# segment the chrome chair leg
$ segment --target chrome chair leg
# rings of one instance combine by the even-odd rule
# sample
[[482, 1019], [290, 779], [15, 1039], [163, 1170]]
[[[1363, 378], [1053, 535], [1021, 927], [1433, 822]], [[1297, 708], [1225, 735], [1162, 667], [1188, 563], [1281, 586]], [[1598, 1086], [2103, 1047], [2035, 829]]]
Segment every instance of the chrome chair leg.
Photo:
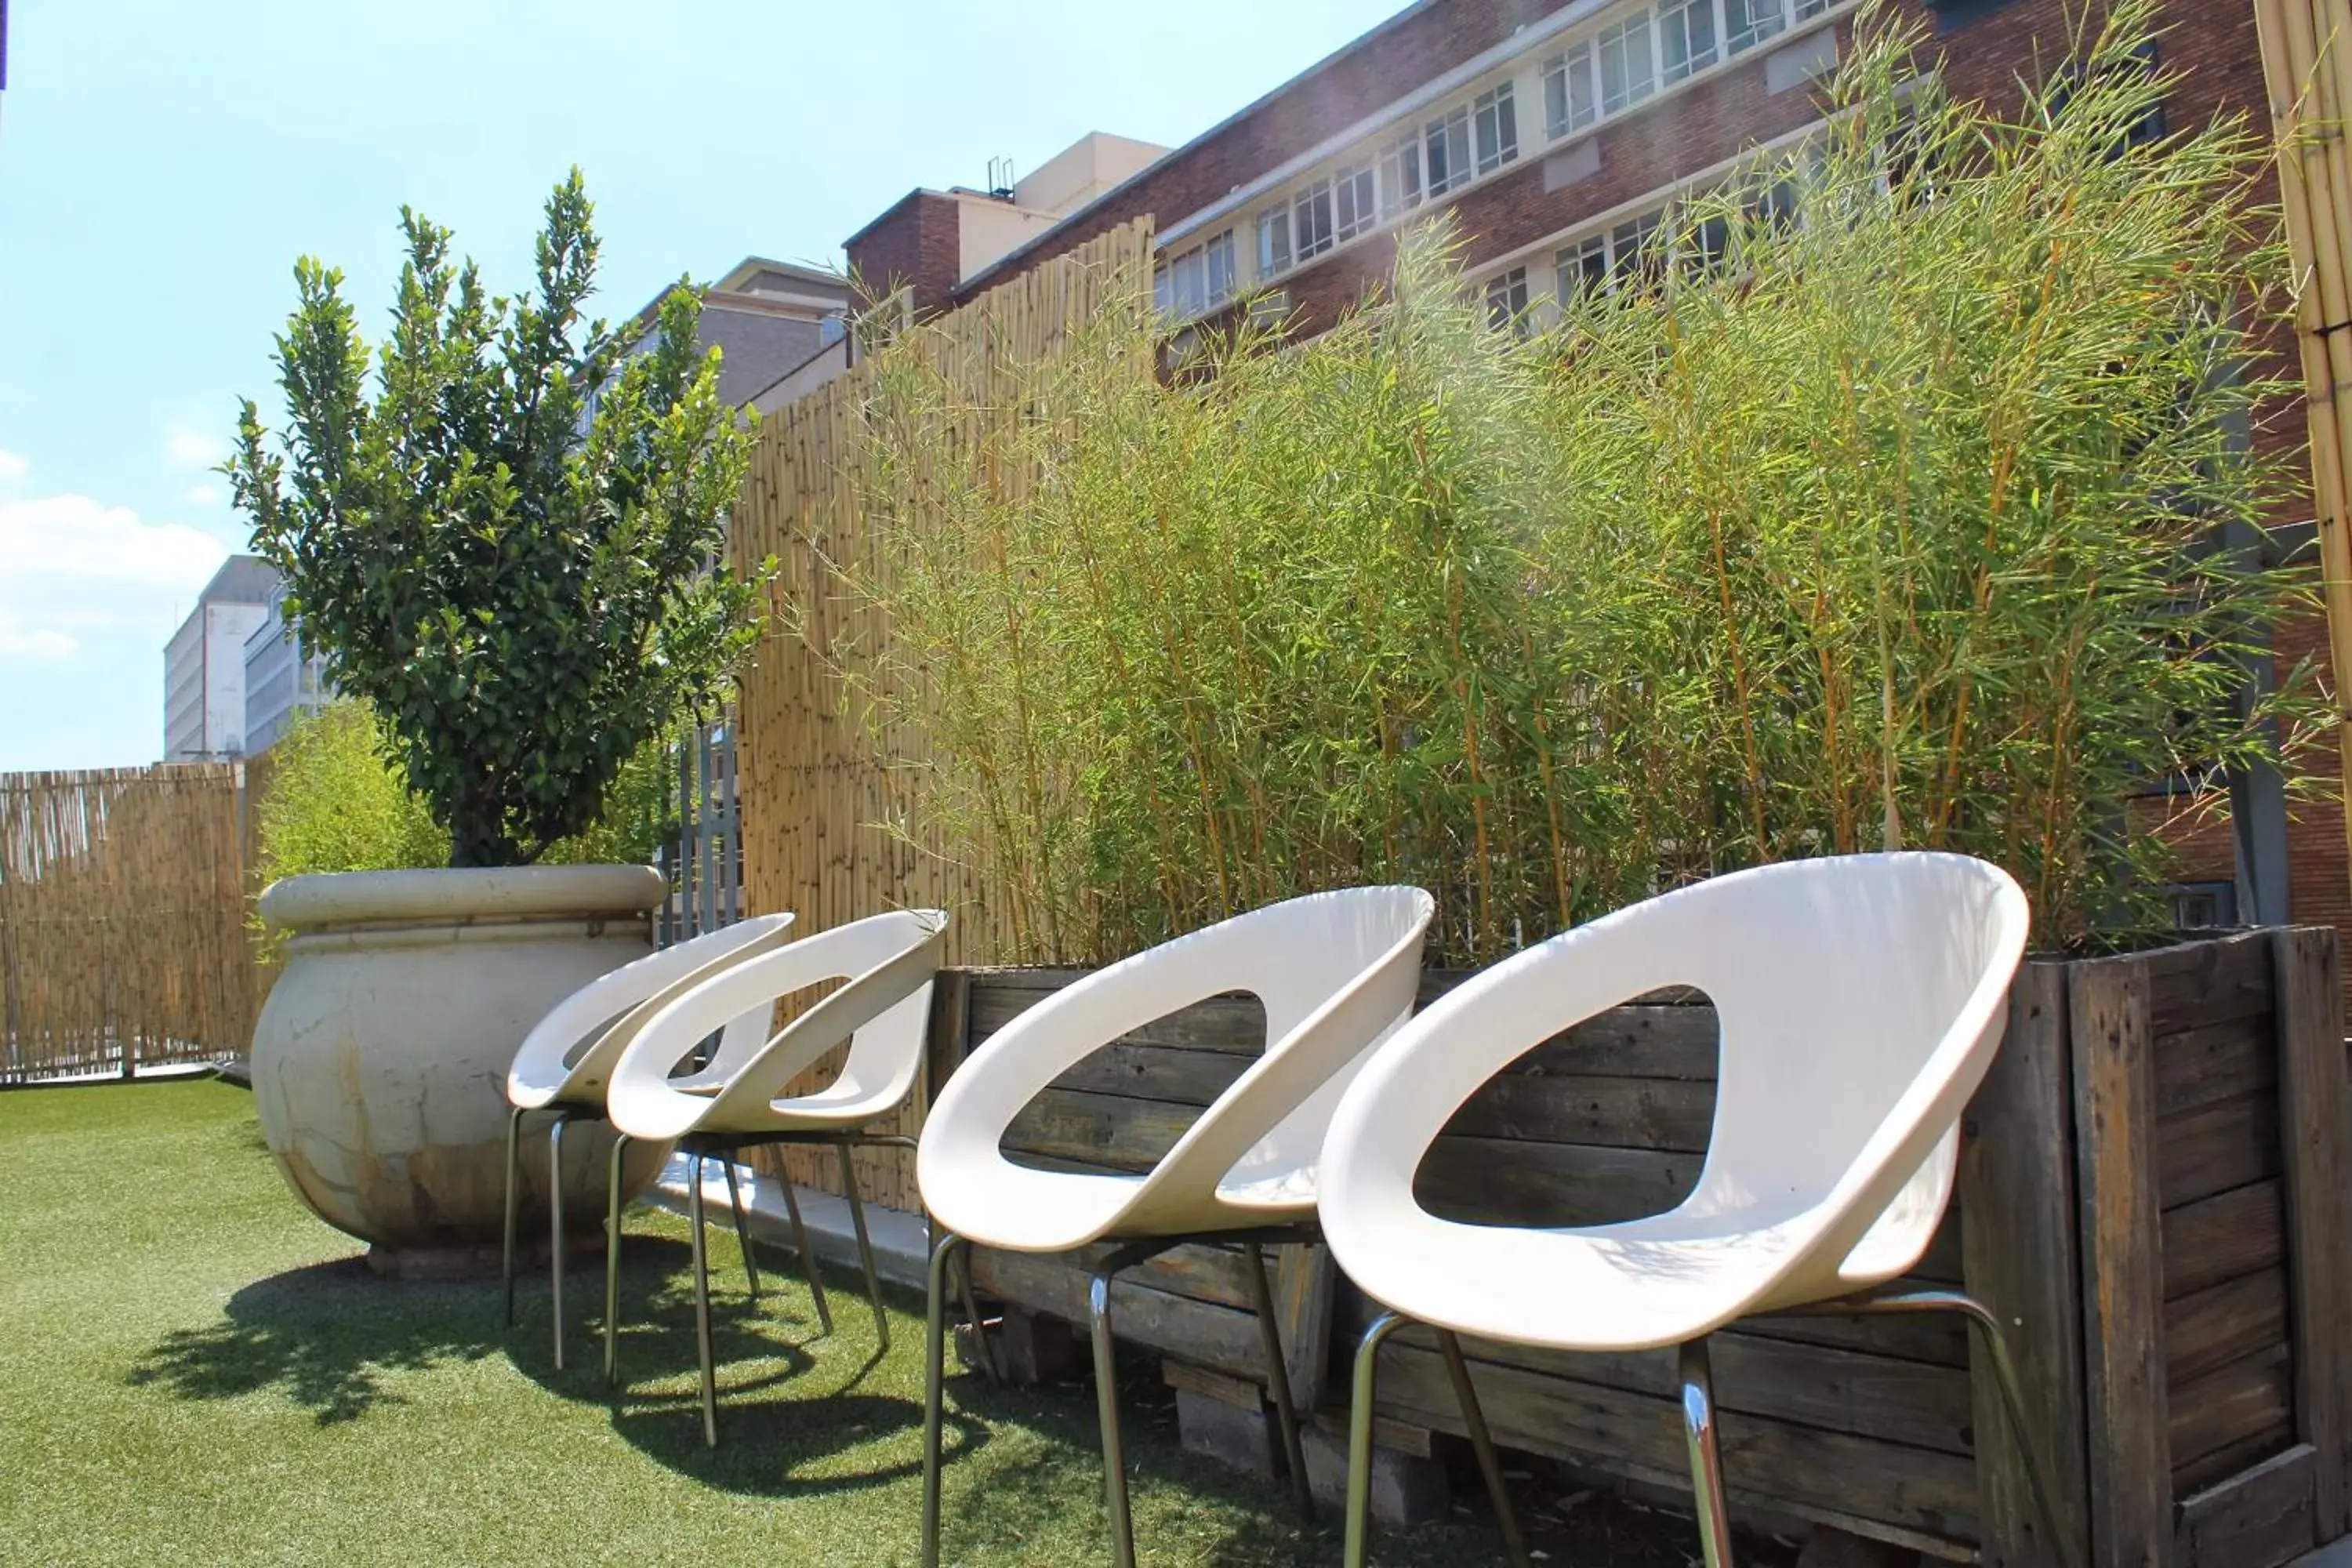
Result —
[[1984, 1304], [1962, 1293], [1952, 1291], [1954, 1310], [1961, 1314], [1975, 1331], [1990, 1362], [2013, 1439], [2026, 1454], [2026, 1468], [2037, 1511], [2047, 1535], [2047, 1550], [2052, 1558], [2063, 1563], [2079, 1561], [2055, 1507], [2042, 1456], [2033, 1449], [2024, 1412], [2022, 1391], [2015, 1365], [1999, 1321]]
[[779, 1180], [800, 1261], [811, 1290], [822, 1333], [829, 1337], [833, 1331], [833, 1322], [825, 1289], [795, 1194], [793, 1184], [788, 1171]]
[[619, 1301], [619, 1264], [622, 1236], [624, 1150], [630, 1141], [627, 1135], [615, 1131], [608, 1159], [607, 1236], [604, 1331], [604, 1373], [608, 1385], [617, 1383], [617, 1330]]
[[851, 1147], [845, 1143], [835, 1144], [844, 1194], [850, 1211], [868, 1296], [873, 1308], [879, 1352], [887, 1352], [889, 1347], [888, 1323], [866, 1217], [855, 1175]]
[[1722, 1474], [1717, 1410], [1711, 1387], [1711, 1371], [1706, 1342], [1703, 1337], [1682, 1344], [1679, 1353], [1682, 1405], [1706, 1568], [1732, 1568], [1729, 1523]]
[[[935, 1236], [929, 1261], [926, 1335], [926, 1389], [921, 1552], [922, 1568], [938, 1568], [940, 1541], [942, 1446], [946, 1276], [953, 1253], [961, 1246], [961, 1238], [942, 1229]], [[975, 1335], [984, 1334], [975, 1317]]]
[[1142, 1241], [1116, 1248], [1094, 1272], [1089, 1282], [1088, 1305], [1100, 1432], [1106, 1469], [1106, 1492], [1115, 1568], [1136, 1568], [1133, 1531], [1118, 1410], [1110, 1294], [1115, 1275], [1167, 1249], [1176, 1242], [1171, 1238]]
[[959, 1288], [967, 1320], [971, 1326], [974, 1350], [983, 1373], [992, 1384], [1001, 1385], [1004, 1382], [985, 1330], [985, 1323], [979, 1307], [972, 1281], [971, 1251], [968, 1246], [960, 1249]]
[[1265, 1358], [1269, 1389], [1275, 1404], [1280, 1438], [1302, 1522], [1314, 1524], [1315, 1510], [1287, 1367], [1283, 1353], [1272, 1293], [1265, 1276], [1262, 1247], [1255, 1240], [1244, 1243], [1244, 1262]]
[[551, 1313], [554, 1346], [552, 1363], [559, 1372], [564, 1368], [564, 1305], [565, 1259], [562, 1155], [567, 1119], [560, 1110], [551, 1130], [550, 1145]]
[[730, 1208], [747, 1279], [747, 1289], [750, 1300], [755, 1306], [759, 1297], [759, 1276], [733, 1151], [730, 1151], [720, 1158], [730, 1194]]
[[1469, 1437], [1511, 1560], [1521, 1568], [1530, 1568], [1531, 1560], [1509, 1495], [1498, 1456], [1456, 1334], [1452, 1330], [1435, 1330], [1437, 1341]]
[[520, 1173], [520, 1131], [524, 1110], [519, 1107], [510, 1110], [506, 1139], [505, 1198], [502, 1261], [505, 1327], [514, 1327], [515, 1311]]
[[1953, 1313], [1965, 1319], [1986, 1353], [2012, 1436], [2022, 1453], [2040, 1525], [2046, 1533], [2047, 1557], [2061, 1563], [2082, 1564], [2085, 1555], [2057, 1510], [2044, 1457], [2035, 1449], [2026, 1423], [2021, 1385], [2004, 1331], [1990, 1307], [1962, 1290], [1949, 1288], [1895, 1284], [1859, 1295], [1801, 1308], [1795, 1315], [1875, 1316], [1922, 1313]]
[[1366, 1330], [1356, 1351], [1351, 1384], [1344, 1549], [1345, 1568], [1364, 1568], [1368, 1561], [1370, 1521], [1370, 1489], [1378, 1352], [1388, 1338], [1405, 1324], [1405, 1320], [1392, 1311], [1383, 1311]]
[[715, 1373], [706, 1242], [703, 1184], [704, 1156], [698, 1152], [690, 1155], [688, 1202], [695, 1280], [697, 1335], [699, 1364], [703, 1433], [707, 1447], [717, 1447]]

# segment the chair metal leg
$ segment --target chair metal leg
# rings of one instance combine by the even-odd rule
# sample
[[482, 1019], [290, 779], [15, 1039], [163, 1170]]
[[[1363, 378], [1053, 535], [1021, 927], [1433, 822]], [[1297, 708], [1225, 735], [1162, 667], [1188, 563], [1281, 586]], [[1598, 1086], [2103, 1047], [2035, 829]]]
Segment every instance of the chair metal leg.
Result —
[[1244, 1256], [1255, 1314], [1257, 1319], [1266, 1363], [1268, 1384], [1276, 1407], [1279, 1433], [1301, 1519], [1309, 1525], [1315, 1523], [1315, 1511], [1291, 1385], [1281, 1345], [1273, 1296], [1265, 1276], [1262, 1247], [1255, 1240], [1244, 1243]]
[[565, 1258], [562, 1154], [567, 1118], [559, 1112], [551, 1131], [550, 1146], [551, 1312], [554, 1347], [552, 1363], [559, 1372], [564, 1368], [564, 1308]]
[[699, 1362], [703, 1432], [707, 1447], [717, 1447], [715, 1373], [706, 1242], [703, 1184], [703, 1156], [698, 1152], [690, 1156], [689, 1214], [696, 1291], [697, 1338]]
[[2013, 1439], [2026, 1455], [2026, 1468], [2039, 1518], [2046, 1533], [2047, 1550], [2052, 1559], [2063, 1563], [2079, 1561], [2056, 1510], [2042, 1455], [2036, 1451], [2026, 1422], [2022, 1392], [2015, 1364], [1999, 1321], [1985, 1305], [1957, 1290], [1952, 1307], [1969, 1322], [1990, 1362]]
[[1706, 1341], [1703, 1337], [1680, 1346], [1679, 1363], [1685, 1435], [1693, 1477], [1704, 1561], [1707, 1568], [1732, 1568], [1727, 1505], [1724, 1489], [1717, 1418]]
[[515, 1312], [520, 1174], [520, 1131], [524, 1110], [519, 1107], [510, 1110], [506, 1142], [502, 1265], [505, 1327], [514, 1327]]
[[1857, 1295], [1793, 1309], [1789, 1315], [1871, 1316], [1946, 1312], [1964, 1317], [1985, 1351], [2012, 1436], [2025, 1457], [2029, 1485], [2052, 1561], [2078, 1565], [2085, 1563], [2085, 1552], [2064, 1525], [2055, 1504], [2044, 1456], [2036, 1449], [2026, 1423], [2021, 1384], [2000, 1321], [1988, 1306], [1961, 1289], [1893, 1284]]
[[[934, 1238], [928, 1268], [924, 1479], [921, 1534], [921, 1568], [938, 1568], [940, 1540], [942, 1439], [946, 1277], [951, 1257], [961, 1245], [961, 1237], [940, 1229]], [[984, 1333], [975, 1318], [975, 1335]]]
[[779, 1182], [794, 1237], [796, 1249], [812, 1294], [822, 1333], [829, 1337], [833, 1331], [833, 1322], [826, 1293], [818, 1266], [794, 1192], [793, 1184], [788, 1172]]
[[967, 1321], [971, 1326], [974, 1350], [984, 1375], [992, 1384], [1002, 1385], [1003, 1379], [986, 1333], [985, 1323], [980, 1310], [972, 1282], [970, 1247], [964, 1247], [959, 1252], [958, 1285]]
[[608, 1385], [617, 1383], [617, 1331], [619, 1296], [619, 1263], [622, 1236], [624, 1150], [630, 1141], [627, 1135], [615, 1131], [608, 1160], [607, 1237], [604, 1330], [604, 1371]]
[[1098, 1423], [1106, 1472], [1106, 1490], [1114, 1563], [1118, 1568], [1134, 1568], [1135, 1559], [1129, 1502], [1126, 1482], [1116, 1379], [1115, 1349], [1110, 1313], [1111, 1269], [1108, 1265], [1094, 1275], [1089, 1289], [1090, 1328], [1098, 1409]]
[[1347, 1568], [1364, 1568], [1368, 1561], [1373, 1415], [1379, 1350], [1390, 1336], [1404, 1325], [1405, 1320], [1391, 1311], [1383, 1311], [1367, 1329], [1358, 1345], [1352, 1374], [1345, 1528], [1344, 1562]]
[[1114, 1276], [1169, 1248], [1179, 1238], [1140, 1241], [1115, 1249], [1094, 1272], [1089, 1283], [1088, 1304], [1099, 1426], [1106, 1468], [1106, 1492], [1115, 1568], [1136, 1568], [1133, 1533], [1119, 1419], [1110, 1296]]
[[1451, 1383], [1509, 1556], [1519, 1568], [1530, 1568], [1531, 1560], [1508, 1491], [1498, 1456], [1456, 1334], [1448, 1329], [1434, 1331]]
[[888, 1323], [865, 1214], [855, 1175], [851, 1149], [846, 1143], [835, 1144], [844, 1194], [851, 1214], [866, 1288], [873, 1310], [879, 1352], [887, 1352], [889, 1347]]
[[721, 1161], [727, 1181], [733, 1220], [747, 1279], [748, 1296], [755, 1306], [759, 1297], [759, 1276], [735, 1160], [730, 1151]]

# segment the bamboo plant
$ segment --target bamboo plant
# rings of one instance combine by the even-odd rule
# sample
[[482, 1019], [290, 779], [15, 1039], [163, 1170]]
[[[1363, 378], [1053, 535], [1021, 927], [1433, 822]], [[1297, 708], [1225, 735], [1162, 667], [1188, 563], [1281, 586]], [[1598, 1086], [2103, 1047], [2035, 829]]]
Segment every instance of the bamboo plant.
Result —
[[1028, 957], [1097, 962], [1272, 898], [1353, 881], [1414, 881], [1438, 894], [1437, 956], [1474, 963], [1686, 879], [1787, 857], [1900, 847], [1964, 849], [2011, 868], [2053, 943], [2153, 924], [2167, 849], [2146, 818], [2223, 809], [2222, 774], [2295, 745], [2317, 710], [2299, 675], [2250, 709], [2239, 700], [2243, 661], [2307, 595], [2298, 578], [2209, 546], [2222, 523], [2268, 516], [2286, 478], [2243, 434], [2278, 405], [2255, 353], [2280, 307], [2273, 218], [2249, 199], [2263, 148], [2236, 121], [2147, 134], [2169, 82], [2146, 65], [2151, 5], [2127, 0], [2008, 116], [1944, 94], [1914, 32], [1874, 13], [1832, 83], [1824, 131], [1678, 202], [1659, 259], [1497, 331], [1444, 220], [1403, 237], [1393, 282], [1326, 334], [1295, 342], [1243, 314], [1171, 350], [1140, 278], [1044, 359], [990, 358], [982, 376], [918, 325], [877, 356], [859, 460], [887, 570], [853, 576], [894, 628], [887, 647], [830, 650], [893, 721], [920, 719], [940, 759], [927, 798], [1013, 912]]

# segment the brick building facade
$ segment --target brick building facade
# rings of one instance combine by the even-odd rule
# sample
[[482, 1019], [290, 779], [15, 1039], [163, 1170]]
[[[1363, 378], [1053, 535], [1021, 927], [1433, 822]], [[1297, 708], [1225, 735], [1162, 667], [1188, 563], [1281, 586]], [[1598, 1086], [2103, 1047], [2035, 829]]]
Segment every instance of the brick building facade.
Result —
[[[1449, 207], [1458, 216], [1467, 269], [1500, 307], [1536, 306], [1579, 276], [1601, 276], [1647, 240], [1643, 224], [1675, 192], [1820, 122], [1815, 80], [1850, 47], [1856, 0], [1420, 0], [1279, 88], [981, 264], [956, 241], [957, 201], [935, 192], [913, 192], [847, 242], [850, 264], [866, 282], [906, 286], [918, 310], [950, 308], [1122, 222], [1150, 216], [1162, 254], [1161, 302], [1180, 317], [1213, 316], [1233, 298], [1264, 292], [1305, 331], [1328, 327], [1391, 267], [1394, 234], [1413, 216]], [[2003, 102], [2070, 46], [2070, 0], [1900, 0], [1900, 9], [1927, 26], [1956, 95]], [[2164, 111], [2173, 126], [2238, 113], [2266, 125], [2266, 100], [2252, 0], [2166, 0], [2161, 63], [2181, 78]], [[2290, 918], [2352, 928], [2342, 813], [2333, 804], [2296, 809], [2286, 826]], [[2252, 918], [2229, 891], [2234, 858], [2227, 826], [2183, 834], [2189, 876], [2212, 912]], [[2277, 641], [2281, 666], [2326, 656], [2325, 626], [2315, 621], [2285, 628]], [[2281, 451], [2304, 438], [2299, 408], [2264, 420], [2254, 439]], [[2307, 501], [2276, 521], [2308, 525]]]

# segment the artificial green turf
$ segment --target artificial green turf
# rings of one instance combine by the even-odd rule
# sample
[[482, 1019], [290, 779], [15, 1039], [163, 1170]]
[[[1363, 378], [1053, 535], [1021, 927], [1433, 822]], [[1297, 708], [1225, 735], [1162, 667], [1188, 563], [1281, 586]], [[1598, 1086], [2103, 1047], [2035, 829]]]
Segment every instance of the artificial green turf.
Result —
[[[723, 1442], [714, 1453], [700, 1444], [684, 1226], [663, 1214], [633, 1215], [624, 1279], [623, 1391], [607, 1393], [593, 1335], [600, 1268], [578, 1272], [569, 1370], [552, 1369], [543, 1282], [526, 1289], [518, 1329], [501, 1330], [497, 1283], [390, 1283], [369, 1273], [353, 1241], [314, 1219], [279, 1182], [242, 1089], [197, 1082], [0, 1093], [0, 1563], [892, 1563], [915, 1562], [919, 1512], [920, 1317], [895, 1311], [891, 1352], [877, 1359], [872, 1321], [844, 1279], [835, 1283], [836, 1333], [818, 1339], [805, 1286], [771, 1268], [758, 1308], [746, 1303], [733, 1241], [713, 1228]], [[945, 1559], [954, 1563], [1093, 1563], [1108, 1560], [1089, 1395], [1085, 1389], [998, 1390], [965, 1375], [951, 1382]], [[1139, 1553], [1146, 1563], [1279, 1566], [1338, 1562], [1338, 1531], [1297, 1527], [1276, 1486], [1234, 1475], [1176, 1448], [1162, 1407], [1135, 1410], [1128, 1425]], [[1501, 1560], [1492, 1532], [1474, 1524], [1387, 1538], [1383, 1560], [1444, 1566]]]

